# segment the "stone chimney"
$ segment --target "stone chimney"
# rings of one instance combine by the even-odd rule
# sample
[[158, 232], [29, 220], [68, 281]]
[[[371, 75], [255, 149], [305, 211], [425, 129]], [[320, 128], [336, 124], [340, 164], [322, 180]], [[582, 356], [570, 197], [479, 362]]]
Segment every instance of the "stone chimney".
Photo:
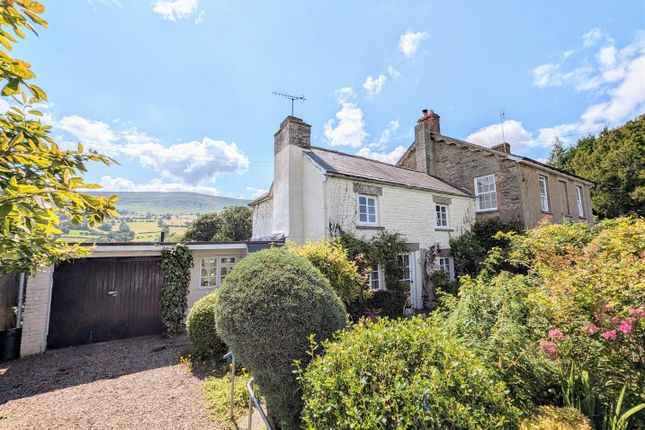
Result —
[[429, 132], [440, 134], [440, 116], [432, 110], [424, 109], [422, 111], [422, 117], [418, 119], [418, 124], [427, 124]]
[[292, 116], [287, 116], [282, 122], [278, 131], [274, 136], [274, 154], [277, 154], [288, 145], [295, 145], [302, 148], [309, 148], [311, 145], [310, 141], [311, 133], [311, 125], [305, 123], [302, 119]]
[[491, 149], [501, 152], [509, 154], [511, 153], [510, 148], [510, 144], [505, 142], [504, 143], [498, 144], [491, 147]]
[[431, 175], [436, 175], [437, 171], [436, 167], [435, 142], [432, 135], [433, 133], [440, 134], [440, 116], [431, 110], [423, 109], [422, 116], [417, 122], [415, 128], [416, 166], [416, 170], [427, 173]]

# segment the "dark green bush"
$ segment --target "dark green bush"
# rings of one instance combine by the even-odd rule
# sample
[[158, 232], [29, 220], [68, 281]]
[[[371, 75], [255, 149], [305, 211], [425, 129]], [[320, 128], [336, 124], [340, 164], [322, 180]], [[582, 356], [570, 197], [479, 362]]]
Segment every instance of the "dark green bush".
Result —
[[306, 258], [294, 255], [287, 250], [274, 248], [251, 254], [236, 265], [223, 283], [216, 308], [215, 317], [218, 333], [233, 352], [241, 364], [247, 367], [256, 380], [267, 401], [268, 412], [282, 429], [300, 429], [299, 418], [302, 402], [294, 371], [294, 360], [299, 360], [304, 366], [309, 358], [308, 351], [310, 335], [323, 341], [345, 325], [345, 308], [327, 280]]
[[466, 275], [475, 276], [479, 273], [481, 264], [485, 260], [488, 253], [492, 248], [497, 247], [504, 248], [508, 246], [508, 240], [501, 238], [495, 238], [497, 232], [518, 232], [522, 231], [522, 225], [518, 222], [504, 222], [497, 218], [493, 218], [488, 220], [476, 222], [473, 226], [472, 230], [464, 233], [458, 237], [450, 239], [450, 247], [454, 261], [455, 270], [456, 276]]
[[479, 429], [506, 428], [517, 423], [518, 413], [506, 395], [506, 387], [484, 363], [475, 357], [472, 351], [459, 343], [457, 339], [446, 335], [432, 320], [418, 317], [407, 320], [382, 319], [376, 324], [361, 322], [339, 334], [336, 342], [323, 342], [324, 354], [314, 358], [299, 378], [303, 393], [304, 406], [302, 418], [306, 429]]
[[186, 329], [192, 355], [201, 360], [221, 360], [228, 349], [226, 345], [219, 337], [216, 331], [214, 313], [214, 309], [218, 296], [218, 291], [215, 291], [197, 300], [189, 311], [186, 324]]

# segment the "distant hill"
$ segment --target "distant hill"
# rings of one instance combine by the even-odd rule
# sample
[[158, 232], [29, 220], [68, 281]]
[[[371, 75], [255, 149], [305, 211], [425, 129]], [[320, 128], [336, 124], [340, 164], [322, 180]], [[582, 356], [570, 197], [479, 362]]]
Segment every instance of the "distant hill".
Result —
[[216, 196], [196, 193], [184, 192], [114, 192], [102, 191], [100, 192], [92, 192], [89, 194], [104, 196], [118, 195], [117, 208], [120, 211], [126, 211], [144, 214], [148, 213], [159, 215], [170, 213], [174, 215], [189, 214], [201, 214], [220, 211], [226, 207], [235, 206], [244, 206], [250, 202], [250, 200]]

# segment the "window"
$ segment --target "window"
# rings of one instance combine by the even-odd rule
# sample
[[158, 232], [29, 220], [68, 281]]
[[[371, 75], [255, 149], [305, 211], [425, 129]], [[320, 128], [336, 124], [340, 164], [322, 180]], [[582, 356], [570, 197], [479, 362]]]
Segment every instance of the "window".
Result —
[[571, 214], [569, 200], [567, 183], [564, 181], [558, 181], [560, 182], [561, 192], [561, 206], [563, 215], [570, 216]]
[[450, 275], [450, 257], [438, 257], [438, 265], [440, 269], [441, 270], [445, 272], [449, 275]]
[[440, 270], [444, 271], [449, 277], [453, 281], [454, 277], [452, 262], [452, 257], [438, 257], [437, 260], [437, 265], [439, 269]]
[[538, 176], [539, 185], [540, 197], [541, 210], [544, 212], [548, 212], [550, 209], [549, 204], [548, 193], [548, 189], [547, 178], [543, 176]]
[[449, 226], [448, 223], [448, 208], [446, 205], [440, 204], [436, 204], [437, 226], [437, 227], [441, 227], [446, 228]]
[[495, 178], [493, 174], [481, 177], [475, 178], [475, 186], [476, 208], [477, 211], [492, 211], [497, 209], [497, 200]]
[[369, 279], [368, 280], [370, 289], [373, 290], [378, 290], [382, 289], [380, 273], [380, 265], [376, 270], [372, 270], [369, 275]]
[[358, 199], [359, 213], [359, 224], [368, 225], [377, 225], [377, 203], [376, 198], [371, 196], [359, 195]]
[[206, 257], [201, 259], [200, 278], [200, 288], [215, 288], [219, 287], [226, 276], [231, 270], [237, 261], [237, 257]]
[[578, 216], [582, 218], [585, 217], [585, 212], [583, 202], [583, 191], [581, 186], [576, 186], [576, 201], [578, 212]]

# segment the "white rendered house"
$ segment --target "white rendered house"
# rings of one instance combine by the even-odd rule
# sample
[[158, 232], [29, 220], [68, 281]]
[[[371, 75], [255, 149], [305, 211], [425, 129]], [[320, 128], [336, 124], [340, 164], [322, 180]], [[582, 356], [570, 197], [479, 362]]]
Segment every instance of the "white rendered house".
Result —
[[[384, 230], [403, 233], [408, 243], [409, 253], [400, 257], [405, 269], [404, 280], [409, 281], [411, 301], [415, 308], [422, 308], [427, 271], [438, 269], [444, 269], [454, 277], [454, 271], [449, 248], [449, 239], [469, 229], [474, 219], [474, 199], [470, 193], [426, 173], [332, 150], [310, 146], [310, 125], [295, 117], [288, 116], [281, 124], [274, 141], [274, 180], [270, 190], [249, 204], [253, 210], [253, 239], [285, 238], [298, 244], [330, 237], [341, 231], [353, 233], [357, 236], [368, 238]], [[370, 277], [370, 286], [374, 289], [386, 288], [381, 270], [375, 270]], [[434, 261], [427, 262], [428, 249], [433, 249]]]

